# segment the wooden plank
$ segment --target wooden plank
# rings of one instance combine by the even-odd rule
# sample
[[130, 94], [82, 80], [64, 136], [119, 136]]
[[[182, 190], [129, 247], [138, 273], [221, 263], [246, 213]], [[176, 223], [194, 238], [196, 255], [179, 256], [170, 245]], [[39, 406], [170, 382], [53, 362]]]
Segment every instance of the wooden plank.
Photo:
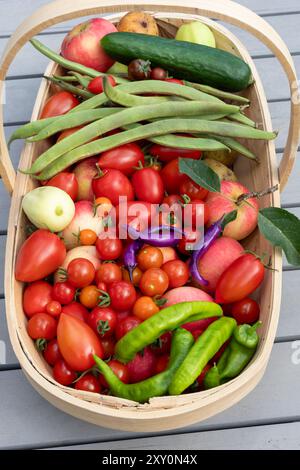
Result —
[[[38, 395], [27, 382], [21, 371], [1, 371], [0, 376], [0, 386], [1, 390], [0, 413], [2, 420], [6, 425], [0, 429], [0, 448], [5, 449], [12, 448], [60, 446], [93, 442], [104, 442], [126, 438], [143, 437], [147, 435], [110, 430], [88, 424], [77, 420], [55, 409]], [[266, 374], [256, 389], [235, 406], [204, 422], [185, 428], [184, 432], [195, 432], [222, 429], [226, 427], [248, 426], [296, 420], [300, 413], [300, 402], [298, 398], [300, 393], [299, 370], [300, 365], [292, 362], [292, 358], [297, 359], [299, 355], [293, 342], [275, 344]], [[172, 431], [180, 435], [180, 430]], [[27, 427], [30, 422], [30, 433]]]
[[261, 426], [246, 427], [204, 432], [197, 432], [146, 438], [134, 439], [128, 439], [117, 441], [79, 445], [64, 447], [58, 447], [54, 450], [151, 450], [172, 450], [176, 449], [195, 450], [300, 450], [300, 444], [299, 438], [300, 430], [300, 422]]
[[5, 308], [5, 304], [3, 298], [0, 301], [0, 370], [4, 368], [10, 368], [17, 365], [18, 361], [14, 353], [9, 339], [6, 322]]
[[3, 270], [4, 265], [5, 251], [6, 240], [6, 236], [0, 235], [0, 267], [1, 265], [0, 274], [0, 296], [4, 297], [3, 296], [4, 292], [4, 268]]

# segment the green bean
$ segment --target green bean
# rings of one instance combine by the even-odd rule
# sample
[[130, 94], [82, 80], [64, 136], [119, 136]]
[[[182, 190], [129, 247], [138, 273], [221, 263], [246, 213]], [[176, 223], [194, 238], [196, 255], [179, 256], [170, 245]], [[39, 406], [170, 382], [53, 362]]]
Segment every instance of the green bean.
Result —
[[194, 88], [201, 91], [213, 96], [215, 96], [222, 99], [226, 99], [233, 100], [239, 103], [249, 104], [250, 100], [242, 96], [227, 92], [214, 88], [209, 86], [196, 83], [194, 83], [187, 81], [183, 81], [186, 85]]
[[63, 81], [68, 83], [71, 82], [78, 82], [78, 79], [74, 76], [66, 76], [52, 75], [52, 76], [54, 79]]
[[73, 94], [81, 97], [85, 99], [86, 99], [90, 98], [94, 96], [93, 94], [85, 90], [81, 89], [76, 86], [75, 86], [70, 83], [68, 83], [56, 78], [48, 76], [44, 76], [45, 79], [53, 83], [58, 86], [64, 90], [68, 91]]
[[69, 71], [68, 73], [72, 76], [69, 78], [75, 78], [79, 83], [81, 85], [86, 89], [88, 86], [91, 80], [90, 77], [87, 77], [82, 75], [78, 73], [73, 71]]
[[234, 115], [230, 116], [228, 116], [228, 119], [233, 120], [240, 123], [241, 124], [249, 126], [255, 128], [257, 127], [257, 124], [252, 120], [245, 115], [241, 113], [235, 113]]
[[49, 117], [51, 118], [46, 118], [31, 122], [29, 122], [15, 130], [11, 136], [8, 142], [8, 148], [14, 140], [20, 139], [24, 139], [32, 136], [39, 133], [43, 128], [57, 120], [57, 117]]
[[[135, 129], [130, 130], [85, 144], [71, 151], [66, 153], [60, 158], [52, 158], [52, 164], [49, 163], [43, 172], [35, 178], [42, 180], [48, 179], [69, 166], [87, 157], [116, 147], [123, 144], [132, 142], [143, 139], [148, 139], [157, 136], [176, 132], [214, 134], [235, 137], [242, 137], [256, 139], [263, 139], [270, 140], [275, 138], [278, 133], [272, 132], [262, 131], [238, 124], [209, 121], [197, 121], [190, 119], [166, 119], [158, 122], [147, 124]], [[120, 112], [113, 117], [116, 118], [122, 113]]]
[[116, 114], [94, 122], [77, 131], [77, 132], [67, 137], [50, 148], [39, 157], [33, 164], [28, 173], [38, 173], [60, 156], [69, 151], [105, 133], [122, 126], [128, 124], [157, 117], [165, 117], [177, 115], [190, 115], [215, 111], [221, 108], [230, 111], [237, 108], [231, 105], [200, 102], [171, 102], [125, 109]]
[[215, 139], [222, 143], [231, 149], [248, 158], [257, 162], [259, 162], [259, 158], [252, 152], [246, 147], [238, 141], [234, 139], [229, 137], [225, 137], [215, 136]]
[[117, 83], [124, 83], [129, 81], [125, 79], [111, 74], [106, 74], [80, 64], [66, 59], [49, 48], [36, 39], [31, 39], [30, 42], [34, 47], [36, 49], [44, 55], [50, 59], [64, 67], [65, 69], [75, 71], [89, 76], [93, 78], [99, 76], [103, 76], [112, 75]]
[[49, 126], [45, 126], [37, 135], [27, 140], [30, 142], [36, 142], [48, 138], [53, 135], [66, 129], [68, 129], [92, 122], [121, 111], [124, 108], [116, 107], [109, 108], [103, 108], [88, 110], [83, 111], [69, 115], [70, 114], [65, 114], [56, 118], [55, 120], [51, 122]]

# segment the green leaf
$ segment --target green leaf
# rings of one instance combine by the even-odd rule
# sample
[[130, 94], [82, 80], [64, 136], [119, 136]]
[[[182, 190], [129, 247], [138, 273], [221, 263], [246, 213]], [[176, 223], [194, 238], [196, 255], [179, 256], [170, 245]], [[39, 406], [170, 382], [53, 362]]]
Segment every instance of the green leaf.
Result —
[[261, 232], [264, 236], [272, 245], [281, 247], [283, 250], [289, 263], [296, 266], [300, 266], [300, 220], [294, 215], [284, 209], [273, 207], [260, 210], [258, 217], [258, 225]]
[[211, 168], [204, 164], [201, 160], [197, 160], [185, 158], [179, 158], [179, 171], [189, 176], [195, 183], [208, 190], [212, 192], [220, 192], [220, 179], [218, 175]]
[[229, 223], [235, 220], [237, 216], [237, 210], [233, 210], [225, 215], [222, 222], [222, 230], [224, 230], [225, 226]]

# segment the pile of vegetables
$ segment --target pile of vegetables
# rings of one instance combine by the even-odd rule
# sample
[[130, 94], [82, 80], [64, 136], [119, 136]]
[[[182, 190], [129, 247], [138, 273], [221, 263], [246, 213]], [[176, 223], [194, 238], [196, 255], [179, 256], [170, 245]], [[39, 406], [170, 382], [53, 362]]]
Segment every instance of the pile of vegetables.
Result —
[[62, 76], [47, 77], [56, 90], [46, 103], [38, 120], [22, 126], [13, 133], [10, 140], [23, 139], [33, 143], [45, 140], [49, 144], [29, 168], [18, 169], [33, 178], [38, 186], [24, 196], [22, 207], [28, 221], [28, 236], [17, 253], [15, 272], [16, 280], [24, 282], [23, 309], [28, 319], [27, 331], [53, 371], [53, 377], [59, 384], [94, 393], [106, 393], [143, 403], [155, 396], [174, 395], [216, 387], [239, 375], [254, 356], [259, 340], [258, 334], [260, 309], [255, 292], [262, 284], [267, 266], [261, 255], [245, 251], [241, 242], [258, 227], [271, 244], [283, 247], [289, 262], [300, 264], [299, 219], [279, 208], [259, 209], [259, 198], [279, 188], [262, 188], [262, 192], [252, 192], [240, 183], [231, 167], [237, 157], [251, 159], [257, 165], [259, 159], [239, 139], [274, 139], [277, 133], [261, 130], [244, 112], [251, 105], [248, 99], [236, 93], [251, 85], [251, 70], [243, 60], [217, 48], [213, 33], [206, 25], [196, 22], [180, 26], [175, 39], [159, 37], [160, 29], [152, 16], [144, 12], [134, 12], [123, 16], [117, 28], [105, 19], [95, 19], [78, 26], [64, 39], [60, 54], [55, 53], [36, 40], [30, 41], [36, 49], [63, 67]]

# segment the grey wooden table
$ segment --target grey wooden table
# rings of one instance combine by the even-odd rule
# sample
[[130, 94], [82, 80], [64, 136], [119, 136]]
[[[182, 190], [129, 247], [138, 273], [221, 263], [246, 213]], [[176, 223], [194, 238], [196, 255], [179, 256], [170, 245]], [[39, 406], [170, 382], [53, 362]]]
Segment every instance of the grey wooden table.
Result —
[[[184, 428], [159, 434], [122, 432], [94, 426], [78, 420], [54, 408], [34, 391], [23, 375], [9, 342], [5, 318], [3, 275], [7, 220], [10, 201], [0, 179], [0, 310], [0, 449], [54, 448], [117, 449], [300, 449], [300, 271], [284, 263], [283, 282], [283, 292], [280, 321], [270, 362], [263, 379], [254, 391], [235, 406], [206, 421]], [[29, 119], [36, 94], [47, 60], [27, 45], [19, 54], [10, 69], [7, 85], [5, 112], [5, 130], [8, 137], [15, 128]], [[286, 136], [289, 117], [289, 92], [287, 82], [273, 55], [255, 39], [233, 27], [229, 27], [247, 46], [262, 77], [272, 116], [274, 128], [280, 131], [277, 141], [277, 155], [280, 160]], [[244, 5], [250, 7], [273, 25], [286, 42], [293, 56], [300, 76], [300, 0], [239, 0]], [[48, 2], [44, 0], [0, 0], [0, 54], [8, 38], [19, 22], [40, 6]], [[282, 205], [300, 216], [300, 163], [298, 158], [294, 171], [282, 196]], [[41, 41], [53, 48], [58, 48], [71, 24], [61, 24], [41, 34]], [[15, 143], [12, 148], [12, 156], [16, 165], [22, 144]]]

